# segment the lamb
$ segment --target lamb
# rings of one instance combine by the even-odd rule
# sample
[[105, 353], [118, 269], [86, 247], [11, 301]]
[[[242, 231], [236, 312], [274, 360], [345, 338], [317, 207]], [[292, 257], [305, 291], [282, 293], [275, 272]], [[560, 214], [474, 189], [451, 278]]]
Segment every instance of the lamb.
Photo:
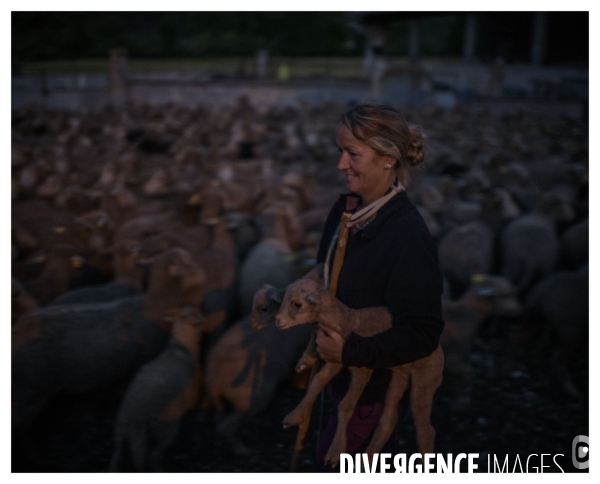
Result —
[[187, 306], [172, 311], [165, 319], [168, 323], [172, 324], [171, 337], [167, 347], [156, 359], [142, 367], [133, 380], [123, 399], [118, 412], [115, 424], [115, 439], [116, 447], [110, 465], [110, 471], [115, 472], [121, 467], [128, 443], [135, 470], [141, 472], [149, 470], [157, 472], [162, 470], [163, 451], [175, 442], [183, 414], [198, 407], [202, 383], [202, 377], [199, 359], [202, 317], [197, 307]]
[[258, 291], [254, 298], [252, 314], [231, 326], [211, 349], [207, 357], [206, 372], [207, 403], [219, 410], [223, 410], [225, 402], [233, 407], [233, 411], [220, 422], [217, 428], [218, 433], [238, 455], [246, 455], [250, 451], [235, 435], [238, 429], [269, 405], [280, 383], [291, 374], [297, 361], [307, 344], [311, 332], [309, 327], [300, 327], [288, 332], [280, 331], [273, 323], [275, 315], [280, 305], [284, 291], [266, 285]]
[[12, 379], [13, 423], [17, 425], [31, 420], [50, 398], [64, 390], [79, 393], [114, 383], [129, 376], [138, 368], [158, 355], [164, 348], [167, 342], [169, 326], [164, 320], [169, 311], [184, 304], [197, 306], [201, 303], [206, 276], [202, 268], [195, 264], [188, 253], [180, 249], [172, 249], [156, 257], [152, 264], [148, 292], [144, 295], [101, 304], [81, 304], [47, 307], [28, 312], [19, 319], [12, 328]]
[[[317, 282], [311, 279], [303, 278], [288, 287], [280, 309], [276, 316], [276, 326], [283, 330], [301, 324], [317, 322], [322, 330], [339, 332], [345, 339], [352, 331], [364, 338], [391, 329], [391, 316], [385, 307], [380, 307], [357, 310], [350, 309], [339, 301]], [[444, 359], [442, 349], [438, 346], [431, 355], [413, 362], [391, 368], [392, 376], [386, 397], [383, 413], [373, 436], [365, 452], [371, 457], [382, 448], [392, 433], [398, 418], [398, 405], [410, 381], [411, 385], [411, 407], [416, 426], [418, 447], [421, 454], [433, 452], [435, 431], [430, 422], [433, 395], [441, 383]], [[371, 369], [350, 367], [352, 377], [350, 387], [338, 407], [338, 424], [333, 441], [324, 460], [335, 466], [339, 461], [340, 454], [346, 451], [346, 439], [347, 425], [362, 392], [372, 374]], [[342, 368], [341, 364], [326, 363], [319, 373], [315, 376], [303, 400], [283, 421], [284, 427], [299, 425], [310, 410], [321, 390]]]

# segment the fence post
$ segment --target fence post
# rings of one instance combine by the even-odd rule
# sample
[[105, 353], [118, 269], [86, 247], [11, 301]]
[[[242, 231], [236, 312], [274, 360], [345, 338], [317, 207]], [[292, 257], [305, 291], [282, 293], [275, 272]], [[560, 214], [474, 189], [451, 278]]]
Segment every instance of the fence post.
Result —
[[120, 48], [110, 49], [109, 58], [109, 67], [110, 89], [113, 102], [118, 106], [122, 106], [125, 102], [126, 98], [128, 55], [126, 49]]
[[267, 77], [268, 55], [268, 51], [263, 49], [257, 51], [256, 56], [256, 61], [257, 65], [256, 69], [257, 76], [259, 79], [263, 79]]

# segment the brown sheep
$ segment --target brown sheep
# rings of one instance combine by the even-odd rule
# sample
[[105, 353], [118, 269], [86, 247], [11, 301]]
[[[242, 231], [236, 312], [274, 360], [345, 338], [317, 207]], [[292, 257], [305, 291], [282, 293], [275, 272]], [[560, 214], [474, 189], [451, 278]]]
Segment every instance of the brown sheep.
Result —
[[256, 293], [254, 300], [252, 314], [230, 327], [210, 351], [207, 358], [206, 371], [207, 403], [222, 411], [226, 403], [233, 407], [233, 411], [220, 422], [217, 429], [220, 435], [230, 446], [236, 454], [248, 454], [250, 450], [234, 435], [243, 424], [266, 408], [271, 401], [280, 383], [290, 376], [298, 359], [309, 340], [310, 328], [306, 327], [295, 328], [294, 331], [281, 331], [272, 322], [281, 302], [282, 292], [273, 288], [263, 288]]
[[445, 322], [445, 327], [439, 343], [444, 347], [446, 359], [446, 370], [450, 372], [470, 379], [473, 371], [466, 361], [475, 336], [482, 323], [489, 317], [494, 316], [514, 318], [520, 315], [522, 311], [515, 289], [511, 282], [503, 277], [487, 275], [476, 274], [471, 277], [471, 285], [466, 293], [458, 301], [442, 300], [442, 309]]

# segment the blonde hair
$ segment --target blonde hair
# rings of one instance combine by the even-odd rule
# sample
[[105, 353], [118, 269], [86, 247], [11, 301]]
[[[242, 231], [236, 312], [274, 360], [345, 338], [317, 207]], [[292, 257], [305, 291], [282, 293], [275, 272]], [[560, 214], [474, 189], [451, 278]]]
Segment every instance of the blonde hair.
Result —
[[387, 105], [359, 104], [348, 111], [341, 116], [340, 122], [350, 130], [355, 138], [369, 146], [380, 155], [390, 155], [396, 160], [395, 171], [401, 182], [406, 185], [409, 179], [409, 166], [413, 167], [418, 165], [424, 161], [425, 137], [417, 126], [409, 126], [397, 109]]

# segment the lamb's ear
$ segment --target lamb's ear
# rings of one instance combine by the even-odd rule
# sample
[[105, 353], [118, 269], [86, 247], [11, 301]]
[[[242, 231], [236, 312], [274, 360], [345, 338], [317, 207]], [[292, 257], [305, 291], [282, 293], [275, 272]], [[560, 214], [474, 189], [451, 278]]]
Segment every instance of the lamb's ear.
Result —
[[309, 304], [314, 305], [319, 305], [321, 302], [319, 294], [315, 292], [313, 292], [308, 294], [305, 298], [305, 299]]
[[281, 291], [273, 286], [268, 284], [264, 284], [262, 288], [265, 292], [265, 299], [269, 301], [274, 302], [278, 304], [281, 304], [282, 300], [282, 295]]

